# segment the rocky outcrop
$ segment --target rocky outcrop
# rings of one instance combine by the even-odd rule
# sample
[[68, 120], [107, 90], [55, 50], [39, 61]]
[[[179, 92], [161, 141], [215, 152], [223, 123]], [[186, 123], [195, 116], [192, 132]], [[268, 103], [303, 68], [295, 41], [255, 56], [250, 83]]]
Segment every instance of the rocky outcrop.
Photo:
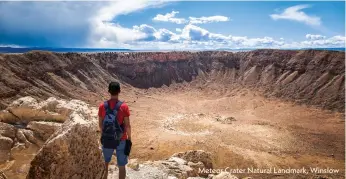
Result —
[[2, 108], [15, 98], [28, 95], [45, 99], [52, 96], [66, 98], [72, 97], [86, 101], [94, 99], [104, 92], [108, 82], [112, 80], [120, 80], [126, 87], [130, 85], [139, 88], [160, 87], [164, 85], [168, 86], [173, 83], [190, 82], [201, 76], [213, 79], [213, 82], [231, 87], [237, 84], [252, 88], [264, 90], [266, 95], [273, 96], [301, 103], [318, 106], [323, 108], [344, 111], [344, 90], [345, 52], [314, 50], [256, 50], [254, 51], [233, 53], [229, 52], [206, 51], [202, 52], [165, 52], [99, 53], [88, 54], [68, 53], [55, 53], [35, 51], [23, 54], [0, 54], [0, 69], [2, 73], [0, 80], [0, 96]]
[[[77, 100], [64, 100], [52, 98], [40, 102], [31, 97], [23, 97], [13, 102], [5, 111], [6, 115], [10, 110], [15, 111], [12, 115], [16, 116], [10, 124], [0, 123], [0, 141], [1, 145], [0, 150], [1, 159], [5, 161], [10, 159], [12, 154], [19, 154], [32, 145], [38, 146], [42, 146], [31, 163], [27, 178], [100, 178], [103, 166], [102, 154], [98, 144], [99, 136], [96, 131], [97, 127], [96, 117], [97, 115], [97, 109], [88, 105], [84, 102]], [[31, 109], [34, 112], [40, 111], [50, 117], [64, 113], [68, 119], [63, 123], [40, 121], [38, 116], [34, 115], [34, 118], [27, 117], [22, 119], [23, 115], [20, 115], [19, 110], [25, 111], [25, 114], [29, 114]], [[11, 120], [7, 120], [9, 123]]]
[[15, 128], [11, 125], [4, 123], [0, 122], [0, 159], [0, 163], [2, 163], [10, 159], [10, 153], [11, 149], [14, 144], [14, 140], [15, 138], [16, 132]]
[[196, 150], [198, 151], [190, 151], [178, 153], [174, 154], [173, 157], [177, 157], [185, 160], [191, 162], [195, 163], [202, 162], [204, 167], [210, 169], [214, 168], [213, 167], [213, 161], [211, 153], [200, 150]]
[[[43, 138], [48, 138], [31, 163], [30, 169], [27, 178], [49, 178], [53, 179], [68, 178], [82, 179], [87, 178], [101, 178], [102, 172], [104, 171], [100, 170], [104, 167], [101, 150], [98, 143], [99, 139], [99, 136], [97, 132], [97, 124], [95, 119], [97, 110], [78, 100], [64, 101], [66, 100], [58, 100], [54, 98], [51, 98], [46, 101], [37, 104], [43, 109], [47, 105], [54, 103], [56, 107], [56, 111], [69, 109], [71, 113], [68, 118], [61, 127], [55, 124], [44, 122], [35, 122], [29, 123], [28, 128], [35, 132]], [[56, 130], [51, 136], [47, 130]]]
[[[237, 179], [237, 177], [227, 172], [223, 172], [214, 174], [200, 172], [204, 169], [212, 169], [212, 162], [211, 153], [200, 150], [194, 151], [192, 150], [190, 151], [173, 154], [169, 159], [156, 161], [150, 161], [139, 164], [137, 160], [130, 160], [128, 166], [127, 175], [129, 179], [140, 179], [144, 178], [157, 179], [161, 178], [176, 179], [201, 179], [205, 178], [214, 179]], [[110, 179], [117, 179], [117, 172], [118, 172], [114, 166], [112, 166], [108, 177]]]
[[0, 172], [0, 179], [7, 179], [6, 175], [1, 171]]
[[42, 140], [46, 141], [61, 125], [61, 124], [54, 122], [47, 122], [37, 121], [33, 121], [28, 123], [27, 128], [35, 133], [35, 135], [40, 137]]
[[28, 179], [35, 178], [49, 178], [53, 179], [68, 178], [82, 179], [87, 178], [101, 178], [102, 173], [102, 169], [104, 166], [102, 155], [98, 142], [99, 137], [96, 131], [96, 124], [90, 121], [87, 121], [81, 114], [73, 113], [70, 119], [48, 140], [40, 150], [31, 163], [31, 167], [27, 176]]

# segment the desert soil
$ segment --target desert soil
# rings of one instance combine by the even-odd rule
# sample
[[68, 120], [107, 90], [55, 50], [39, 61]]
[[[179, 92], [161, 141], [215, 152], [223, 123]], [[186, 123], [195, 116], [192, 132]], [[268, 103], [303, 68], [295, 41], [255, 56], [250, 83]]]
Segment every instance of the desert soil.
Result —
[[[269, 99], [262, 96], [260, 92], [256, 92], [250, 89], [238, 88], [228, 88], [207, 84], [208, 88], [193, 88], [188, 85], [174, 85], [167, 87], [145, 90], [131, 89], [123, 90], [122, 98], [130, 107], [133, 136], [133, 150], [130, 158], [136, 158], [141, 161], [165, 159], [175, 153], [190, 150], [203, 150], [211, 152], [214, 157], [214, 168], [222, 169], [227, 167], [245, 169], [249, 167], [260, 168], [276, 167], [285, 169], [289, 168], [314, 167], [340, 169], [339, 174], [325, 174], [334, 178], [342, 178], [344, 174], [345, 145], [344, 116], [340, 113], [323, 110], [295, 104], [277, 99]], [[29, 154], [24, 157], [17, 156], [15, 165], [5, 172], [12, 179], [25, 178], [25, 173], [20, 173], [22, 167], [27, 165], [31, 159]], [[257, 178], [309, 178], [305, 175], [283, 174], [279, 175], [247, 174], [234, 174], [239, 177], [251, 176]], [[309, 177], [316, 175], [310, 173]]]
[[[133, 129], [133, 139], [134, 147], [131, 157], [143, 160], [156, 160], [171, 156], [173, 153], [195, 149], [199, 149], [212, 152], [215, 157], [214, 162], [216, 168], [246, 168], [250, 167], [259, 168], [266, 168], [273, 167], [286, 169], [290, 168], [313, 167], [341, 169], [339, 174], [328, 175], [334, 178], [344, 177], [345, 145], [344, 116], [340, 114], [278, 100], [264, 98], [261, 94], [248, 89], [236, 89], [221, 88], [217, 87], [200, 90], [196, 88], [176, 88], [152, 89], [142, 94], [138, 93], [136, 99], [127, 100], [131, 110], [131, 118]], [[260, 178], [307, 178], [306, 176], [288, 175], [268, 175], [238, 174], [239, 177], [248, 176], [256, 176]], [[314, 176], [310, 172], [309, 176]]]

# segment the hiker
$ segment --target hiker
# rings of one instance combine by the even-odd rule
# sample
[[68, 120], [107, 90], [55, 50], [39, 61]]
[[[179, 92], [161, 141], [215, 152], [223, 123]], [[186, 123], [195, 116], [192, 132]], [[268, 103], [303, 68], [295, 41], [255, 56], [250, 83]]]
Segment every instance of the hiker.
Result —
[[119, 101], [120, 85], [118, 82], [111, 82], [108, 87], [108, 91], [110, 94], [110, 99], [104, 102], [99, 106], [99, 110], [98, 114], [99, 118], [99, 126], [101, 133], [101, 138], [102, 150], [105, 162], [105, 171], [103, 177], [107, 179], [108, 173], [108, 167], [112, 157], [114, 150], [116, 151], [117, 163], [119, 170], [119, 179], [125, 179], [126, 175], [126, 171], [125, 167], [128, 162], [128, 157], [130, 153], [132, 143], [131, 142], [131, 128], [129, 116], [130, 116], [129, 109], [126, 103]]

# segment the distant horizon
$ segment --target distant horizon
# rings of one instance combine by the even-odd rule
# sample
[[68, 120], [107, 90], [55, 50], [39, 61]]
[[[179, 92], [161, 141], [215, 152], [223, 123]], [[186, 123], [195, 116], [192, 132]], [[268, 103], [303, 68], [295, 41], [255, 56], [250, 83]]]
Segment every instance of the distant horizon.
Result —
[[230, 48], [208, 49], [137, 49], [115, 48], [78, 48], [58, 47], [0, 47], [0, 53], [25, 53], [36, 50], [41, 51], [59, 52], [63, 53], [72, 52], [77, 52], [75, 53], [83, 52], [87, 53], [88, 52], [146, 52], [144, 51], [153, 52], [161, 52], [182, 51], [180, 52], [187, 51], [230, 51], [234, 52], [241, 51], [248, 51], [265, 49], [280, 50], [310, 50], [308, 49], [317, 50], [342, 51], [346, 51], [344, 47], [334, 48]]

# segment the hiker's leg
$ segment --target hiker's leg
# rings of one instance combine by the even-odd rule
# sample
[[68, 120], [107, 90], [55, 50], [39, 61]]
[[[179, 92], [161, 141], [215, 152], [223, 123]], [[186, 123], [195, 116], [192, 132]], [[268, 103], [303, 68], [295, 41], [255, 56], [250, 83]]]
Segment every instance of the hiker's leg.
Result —
[[117, 162], [119, 170], [119, 179], [125, 179], [126, 175], [126, 169], [125, 167], [128, 162], [128, 156], [125, 155], [124, 152], [126, 141], [121, 141], [119, 145], [116, 150]]
[[104, 176], [103, 175], [104, 179], [107, 179], [108, 173], [108, 169], [109, 163], [111, 160], [112, 155], [114, 151], [114, 149], [112, 149], [102, 148], [103, 156], [104, 156], [105, 166], [104, 171], [105, 169]]
[[119, 169], [119, 179], [125, 179], [126, 175], [126, 171], [125, 166], [120, 166], [118, 167]]

